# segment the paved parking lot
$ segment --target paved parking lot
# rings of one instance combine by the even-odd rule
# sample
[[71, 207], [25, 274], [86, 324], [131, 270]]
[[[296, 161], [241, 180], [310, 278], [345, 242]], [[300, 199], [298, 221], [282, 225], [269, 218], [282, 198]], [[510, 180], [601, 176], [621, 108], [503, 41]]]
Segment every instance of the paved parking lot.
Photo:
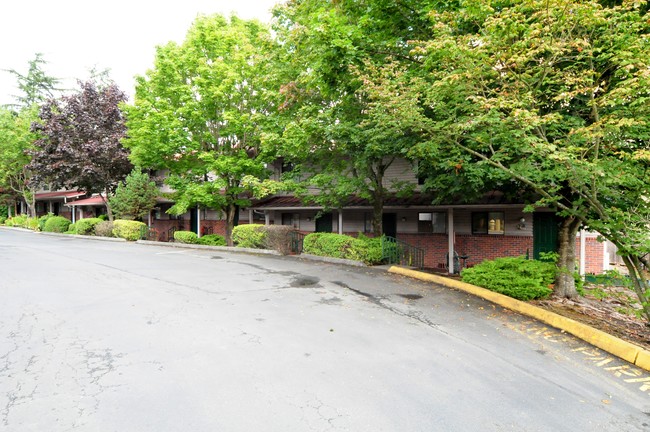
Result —
[[370, 269], [309, 262], [292, 258], [247, 255], [213, 251], [179, 249], [48, 236], [0, 228], [0, 431], [355, 431], [627, 431], [650, 430], [650, 378], [647, 374], [557, 331], [473, 297], [451, 290]]

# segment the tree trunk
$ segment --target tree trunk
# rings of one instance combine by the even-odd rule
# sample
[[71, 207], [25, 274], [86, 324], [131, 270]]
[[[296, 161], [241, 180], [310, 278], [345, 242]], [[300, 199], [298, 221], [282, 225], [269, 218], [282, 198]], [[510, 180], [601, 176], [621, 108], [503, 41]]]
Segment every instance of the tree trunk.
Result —
[[227, 246], [233, 246], [232, 233], [234, 226], [235, 215], [237, 210], [237, 206], [233, 203], [229, 203], [226, 209], [226, 228], [225, 230]]
[[640, 258], [632, 255], [622, 255], [622, 258], [629, 272], [630, 280], [633, 288], [637, 296], [642, 307], [642, 313], [645, 319], [650, 323], [650, 276], [645, 268]]
[[559, 256], [557, 264], [559, 270], [555, 282], [555, 295], [566, 298], [572, 298], [578, 295], [575, 283], [574, 274], [576, 270], [576, 236], [582, 223], [576, 217], [567, 217], [562, 220], [558, 235], [559, 251]]
[[106, 207], [107, 211], [108, 220], [111, 222], [114, 220], [114, 216], [110, 205], [108, 201], [108, 196], [109, 192], [107, 188], [104, 195], [106, 196], [102, 196], [102, 199]]
[[383, 196], [377, 196], [373, 201], [373, 219], [372, 223], [374, 236], [377, 237], [381, 237], [383, 230], [382, 221], [383, 223]]

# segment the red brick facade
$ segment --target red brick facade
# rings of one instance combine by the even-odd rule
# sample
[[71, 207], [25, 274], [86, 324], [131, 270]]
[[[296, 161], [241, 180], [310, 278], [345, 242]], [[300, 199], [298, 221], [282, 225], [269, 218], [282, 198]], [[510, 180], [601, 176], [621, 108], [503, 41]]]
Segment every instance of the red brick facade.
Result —
[[[494, 259], [499, 257], [532, 255], [533, 241], [532, 236], [505, 236], [483, 235], [464, 235], [456, 234], [455, 251], [460, 255], [467, 255], [466, 266], [476, 265], [486, 259]], [[446, 234], [408, 234], [398, 233], [398, 239], [411, 245], [424, 249], [425, 253], [424, 265], [428, 268], [444, 268], [445, 259], [448, 249], [448, 238]]]
[[[604, 243], [598, 241], [597, 238], [590, 237], [585, 239], [585, 273], [600, 274], [603, 272], [604, 258]], [[577, 250], [579, 250], [580, 239], [577, 239]]]

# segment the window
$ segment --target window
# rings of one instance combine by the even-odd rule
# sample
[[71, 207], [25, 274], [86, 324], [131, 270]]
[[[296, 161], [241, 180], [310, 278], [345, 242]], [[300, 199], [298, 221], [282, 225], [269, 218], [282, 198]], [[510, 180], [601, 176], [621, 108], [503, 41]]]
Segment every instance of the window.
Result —
[[472, 215], [472, 234], [504, 234], [505, 230], [505, 223], [504, 212], [474, 212]]
[[425, 213], [418, 213], [418, 232], [425, 233], [446, 233], [447, 228], [446, 225], [446, 216], [447, 216], [445, 212], [429, 212]]

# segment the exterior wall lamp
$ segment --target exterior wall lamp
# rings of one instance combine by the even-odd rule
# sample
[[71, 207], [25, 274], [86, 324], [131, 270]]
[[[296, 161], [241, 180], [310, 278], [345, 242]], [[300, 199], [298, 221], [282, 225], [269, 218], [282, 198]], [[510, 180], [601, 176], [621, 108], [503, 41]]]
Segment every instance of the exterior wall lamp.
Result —
[[521, 230], [525, 228], [526, 226], [526, 221], [524, 217], [522, 217], [519, 219], [519, 223], [517, 225], [517, 229]]

